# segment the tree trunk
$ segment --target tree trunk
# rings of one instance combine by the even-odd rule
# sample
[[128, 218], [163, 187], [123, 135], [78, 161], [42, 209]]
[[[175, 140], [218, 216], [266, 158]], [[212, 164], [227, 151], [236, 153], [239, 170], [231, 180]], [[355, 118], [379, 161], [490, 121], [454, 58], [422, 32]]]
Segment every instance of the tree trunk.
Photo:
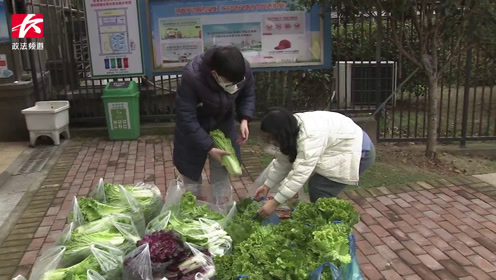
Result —
[[438, 104], [437, 87], [438, 83], [437, 72], [433, 77], [429, 77], [428, 107], [427, 138], [427, 142], [425, 155], [429, 158], [433, 158], [436, 156], [438, 123]]

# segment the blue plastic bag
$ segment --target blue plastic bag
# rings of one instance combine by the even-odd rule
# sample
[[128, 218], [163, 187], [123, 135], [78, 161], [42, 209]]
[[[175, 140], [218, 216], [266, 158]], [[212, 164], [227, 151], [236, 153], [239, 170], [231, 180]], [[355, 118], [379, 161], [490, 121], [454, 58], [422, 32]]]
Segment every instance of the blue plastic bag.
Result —
[[356, 243], [355, 236], [352, 234], [348, 236], [349, 242], [351, 260], [351, 263], [343, 265], [338, 269], [333, 263], [327, 262], [323, 264], [313, 271], [310, 277], [310, 280], [328, 280], [326, 279], [322, 279], [322, 274], [327, 266], [329, 266], [331, 270], [332, 280], [363, 280], [363, 276], [361, 273], [356, 252]]

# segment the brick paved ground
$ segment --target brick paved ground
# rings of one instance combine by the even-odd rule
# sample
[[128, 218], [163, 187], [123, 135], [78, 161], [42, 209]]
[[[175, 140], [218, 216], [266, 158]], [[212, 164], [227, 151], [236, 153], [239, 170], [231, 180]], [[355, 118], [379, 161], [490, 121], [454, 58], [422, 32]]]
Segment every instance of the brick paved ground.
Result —
[[[366, 279], [496, 279], [496, 189], [473, 178], [460, 177], [427, 183], [421, 182], [405, 186], [372, 189], [346, 192], [341, 196], [353, 202], [361, 213], [362, 221], [356, 226], [359, 260]], [[82, 140], [73, 140], [66, 146], [63, 154], [38, 191], [5, 241], [0, 247], [0, 280], [10, 279], [11, 275], [28, 273], [39, 254], [52, 245], [65, 225], [73, 195], [85, 196], [101, 177], [110, 182], [129, 184], [140, 181], [153, 182], [164, 192], [168, 181], [177, 177], [172, 162], [170, 141], [165, 137], [144, 137], [138, 141], [112, 142], [100, 139]], [[247, 187], [262, 169], [255, 154], [247, 146], [243, 152], [245, 166], [244, 175], [233, 182], [237, 198], [247, 197]]]

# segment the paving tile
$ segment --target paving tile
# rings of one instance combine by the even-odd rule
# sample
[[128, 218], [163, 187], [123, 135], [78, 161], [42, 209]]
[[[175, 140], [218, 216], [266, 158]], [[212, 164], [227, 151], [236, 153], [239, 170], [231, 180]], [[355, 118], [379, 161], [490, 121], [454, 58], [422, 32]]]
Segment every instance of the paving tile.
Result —
[[381, 272], [384, 277], [389, 280], [389, 279], [394, 280], [401, 280], [403, 279], [401, 275], [396, 272], [395, 270], [389, 269], [390, 270], [385, 270]]
[[370, 280], [381, 280], [385, 279], [383, 275], [378, 271], [374, 265], [370, 263], [367, 263], [362, 265], [361, 264], [360, 268], [363, 274]]
[[473, 264], [487, 273], [494, 272], [496, 271], [496, 267], [484, 258], [478, 255], [475, 255], [467, 257]]
[[443, 269], [442, 270], [438, 270], [434, 271], [435, 275], [439, 277], [440, 279], [445, 280], [457, 280], [458, 278], [456, 277], [447, 270]]
[[388, 236], [386, 237], [385, 237], [381, 240], [387, 245], [388, 245], [391, 250], [395, 251], [400, 250], [404, 248], [403, 244], [396, 239], [396, 238], [392, 236]]
[[417, 258], [426, 266], [432, 270], [438, 270], [443, 269], [443, 266], [436, 260], [429, 255], [425, 254], [423, 255], [417, 255]]
[[482, 270], [475, 266], [467, 266], [463, 268], [476, 279], [479, 280], [491, 280], [492, 278], [491, 276], [486, 273]]
[[444, 253], [449, 256], [452, 260], [457, 262], [458, 264], [462, 266], [471, 265], [471, 262], [457, 250], [448, 250], [450, 251], [445, 251]]
[[25, 253], [22, 258], [20, 262], [19, 261], [19, 265], [30, 265], [34, 264], [39, 252], [38, 250], [33, 250], [35, 251], [29, 251], [25, 252]]
[[425, 265], [426, 264], [420, 263], [422, 264], [416, 264], [411, 267], [419, 276], [422, 279], [436, 280], [440, 279], [432, 270]]
[[409, 251], [405, 249], [397, 251], [398, 256], [408, 265], [410, 266], [421, 263], [421, 261]]
[[454, 276], [458, 278], [469, 276], [469, 273], [458, 263], [450, 259], [451, 260], [440, 260], [439, 263], [445, 268]]

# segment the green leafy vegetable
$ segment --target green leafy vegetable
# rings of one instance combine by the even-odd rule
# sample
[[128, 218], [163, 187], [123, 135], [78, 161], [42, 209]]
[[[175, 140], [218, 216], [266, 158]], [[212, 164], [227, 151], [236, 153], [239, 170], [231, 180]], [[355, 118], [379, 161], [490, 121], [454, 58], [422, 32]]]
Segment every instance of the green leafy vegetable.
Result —
[[211, 135], [215, 147], [229, 152], [231, 155], [222, 155], [222, 163], [226, 168], [231, 175], [238, 176], [242, 176], [242, 169], [239, 161], [236, 155], [236, 152], [233, 146], [230, 138], [226, 137], [224, 133], [218, 129], [210, 132], [210, 137]]
[[57, 269], [52, 271], [46, 272], [43, 276], [42, 280], [64, 280], [87, 279], [86, 274], [87, 276], [87, 270], [91, 269], [95, 271], [100, 273], [101, 271], [100, 265], [97, 260], [92, 254], [80, 262], [72, 266], [65, 268]]
[[220, 224], [214, 221], [202, 220], [196, 220], [185, 218], [179, 219], [175, 214], [171, 214], [167, 228], [167, 229], [176, 231], [180, 233], [186, 241], [206, 248], [214, 255], [222, 255], [231, 248], [232, 239], [220, 225]]
[[66, 250], [63, 258], [65, 263], [73, 263], [78, 261], [86, 257], [91, 253], [90, 248], [91, 244], [96, 243], [107, 245], [112, 245], [121, 249], [125, 251], [132, 247], [133, 243], [126, 240], [125, 237], [116, 230], [111, 229], [98, 232], [87, 234], [83, 233], [73, 232], [69, 241], [66, 245]]
[[[233, 250], [232, 255], [216, 256], [214, 260], [218, 279], [235, 279], [240, 275], [248, 275], [251, 280], [263, 280], [274, 279], [278, 280], [309, 279], [310, 274], [319, 266], [326, 262], [332, 262], [338, 267], [351, 262], [348, 238], [352, 231], [352, 227], [359, 221], [359, 215], [352, 204], [343, 200], [332, 198], [319, 199], [315, 204], [300, 202], [291, 219], [283, 221], [278, 225], [261, 226], [259, 221], [253, 220], [261, 204], [248, 199], [243, 201], [237, 206], [238, 213], [227, 226], [226, 230], [231, 236], [233, 240]], [[329, 271], [325, 271], [321, 279], [332, 279]], [[334, 221], [342, 221], [342, 223], [331, 223]]]
[[180, 213], [181, 217], [188, 218], [194, 220], [201, 218], [210, 219], [208, 220], [220, 221], [225, 217], [221, 214], [216, 212], [209, 209], [207, 205], [203, 204], [204, 205], [197, 205], [197, 200], [195, 196], [191, 191], [187, 190], [181, 199], [180, 206]]
[[105, 216], [116, 213], [124, 213], [129, 212], [129, 209], [121, 206], [113, 206], [106, 204], [101, 203], [92, 198], [82, 197], [78, 199], [78, 203], [84, 218], [86, 222], [91, 222], [100, 219]]
[[348, 237], [350, 233], [350, 229], [344, 224], [328, 224], [321, 227], [317, 230], [313, 232], [313, 239], [310, 243], [312, 250], [317, 254], [319, 254], [321, 259], [333, 262], [338, 268], [342, 263], [346, 264], [351, 262], [351, 257], [349, 253]]
[[347, 201], [335, 198], [320, 198], [314, 203], [299, 202], [297, 209], [293, 212], [292, 217], [295, 220], [304, 223], [309, 223], [313, 225], [321, 225], [335, 221], [340, 221], [351, 228], [359, 222], [359, 214], [355, 209], [353, 205]]
[[234, 246], [249, 238], [252, 233], [260, 226], [260, 222], [253, 219], [256, 215], [261, 205], [251, 199], [247, 198], [237, 205], [237, 215], [234, 216], [231, 222], [227, 225], [226, 229], [227, 233], [231, 236]]
[[[134, 186], [124, 186], [124, 189], [129, 192], [130, 195], [135, 198], [140, 205], [143, 209], [144, 214], [146, 222], [151, 220], [158, 215], [161, 209], [162, 205], [162, 197], [159, 189], [154, 186], [150, 187], [145, 184]], [[103, 185], [105, 196], [106, 202], [112, 205], [121, 205], [122, 202], [127, 203], [125, 196], [120, 189], [120, 185], [114, 184], [105, 183]]]

